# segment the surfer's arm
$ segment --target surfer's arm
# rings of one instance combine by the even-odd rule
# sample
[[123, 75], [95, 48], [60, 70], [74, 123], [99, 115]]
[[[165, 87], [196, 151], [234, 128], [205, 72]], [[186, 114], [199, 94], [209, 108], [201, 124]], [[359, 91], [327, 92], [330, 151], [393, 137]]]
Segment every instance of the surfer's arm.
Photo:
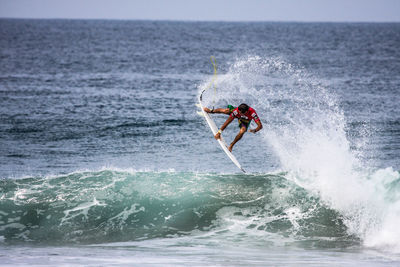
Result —
[[262, 124], [260, 120], [258, 120], [257, 122], [256, 120], [257, 128], [255, 129], [251, 129], [250, 132], [255, 133], [259, 131], [263, 128]]
[[215, 136], [215, 139], [220, 139], [221, 132], [234, 120], [234, 119], [235, 118], [230, 116], [221, 127], [220, 129]]

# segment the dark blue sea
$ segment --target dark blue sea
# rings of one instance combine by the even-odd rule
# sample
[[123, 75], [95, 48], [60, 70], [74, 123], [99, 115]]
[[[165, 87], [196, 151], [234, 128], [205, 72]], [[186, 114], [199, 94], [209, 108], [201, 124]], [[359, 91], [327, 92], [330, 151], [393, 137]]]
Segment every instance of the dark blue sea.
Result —
[[[400, 23], [266, 23], [81, 20], [40, 20], [0, 19], [0, 266], [348, 266], [400, 266]], [[221, 150], [196, 105], [199, 95], [204, 89], [204, 104], [214, 108], [247, 103], [256, 110], [264, 126], [260, 133], [246, 133], [232, 151], [247, 172], [243, 174]], [[234, 121], [222, 134], [229, 144], [239, 131]], [[223, 114], [212, 114], [219, 127], [228, 117]], [[210, 59], [215, 56], [216, 75]]]

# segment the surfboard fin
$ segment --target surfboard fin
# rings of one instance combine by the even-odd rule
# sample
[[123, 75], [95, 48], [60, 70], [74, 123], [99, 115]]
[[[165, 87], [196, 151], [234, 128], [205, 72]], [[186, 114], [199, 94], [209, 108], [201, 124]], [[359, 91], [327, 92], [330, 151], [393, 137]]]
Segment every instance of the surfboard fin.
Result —
[[203, 112], [199, 111], [195, 112], [197, 113], [197, 115], [204, 117], [204, 116]]

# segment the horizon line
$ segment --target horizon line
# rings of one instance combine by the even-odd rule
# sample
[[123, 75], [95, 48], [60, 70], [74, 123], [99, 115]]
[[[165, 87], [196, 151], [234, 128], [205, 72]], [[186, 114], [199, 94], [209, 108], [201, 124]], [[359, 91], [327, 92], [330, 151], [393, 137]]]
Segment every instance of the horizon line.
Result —
[[400, 23], [400, 21], [394, 21], [376, 20], [372, 21], [362, 20], [339, 20], [341, 21], [323, 20], [222, 20], [224, 19], [219, 20], [203, 19], [205, 20], [185, 19], [163, 19], [159, 18], [155, 19], [145, 18], [147, 19], [141, 18], [83, 18], [53, 17], [0, 17], [0, 19], [31, 20], [98, 20], [121, 21], [143, 21], [176, 22], [203, 22], [226, 23]]

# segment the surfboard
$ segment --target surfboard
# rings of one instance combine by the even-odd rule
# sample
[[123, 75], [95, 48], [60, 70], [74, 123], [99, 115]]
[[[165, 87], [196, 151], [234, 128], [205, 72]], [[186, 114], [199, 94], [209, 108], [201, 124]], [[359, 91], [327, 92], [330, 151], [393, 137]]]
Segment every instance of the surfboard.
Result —
[[[213, 119], [210, 117], [208, 113], [204, 111], [202, 103], [202, 95], [204, 91], [200, 94], [199, 99], [199, 106], [201, 110], [201, 114], [205, 117], [207, 123], [213, 134], [214, 135], [218, 132], [218, 128], [215, 123]], [[245, 170], [243, 169], [238, 161], [234, 155], [229, 151], [228, 146], [223, 138], [221, 133], [221, 138], [217, 140], [219, 144], [223, 150], [230, 159], [239, 169], [245, 173]]]

